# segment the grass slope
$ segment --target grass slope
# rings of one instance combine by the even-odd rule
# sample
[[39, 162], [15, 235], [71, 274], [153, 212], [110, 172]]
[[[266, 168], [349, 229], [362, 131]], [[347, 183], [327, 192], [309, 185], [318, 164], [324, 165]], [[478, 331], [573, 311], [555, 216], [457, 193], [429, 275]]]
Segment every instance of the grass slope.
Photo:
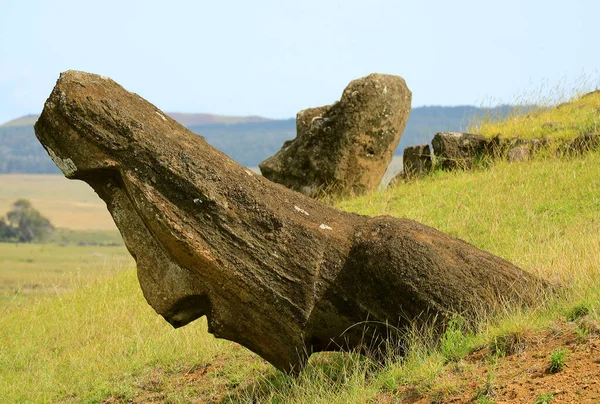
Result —
[[[0, 317], [0, 339], [5, 344], [0, 352], [0, 388], [8, 402], [149, 402], [277, 402], [294, 403], [397, 402], [403, 400], [436, 402], [455, 397], [459, 403], [472, 399], [481, 403], [518, 397], [530, 402], [560, 393], [566, 399], [581, 402], [600, 396], [600, 386], [593, 383], [598, 373], [592, 359], [599, 340], [600, 284], [600, 177], [598, 173], [600, 153], [594, 153], [573, 160], [543, 159], [517, 164], [497, 163], [483, 171], [443, 173], [363, 197], [337, 203], [340, 208], [370, 215], [385, 214], [414, 219], [461, 238], [501, 256], [534, 273], [567, 286], [563, 295], [547, 302], [540, 296], [540, 306], [531, 312], [512, 311], [483, 323], [477, 335], [464, 330], [458, 320], [439, 343], [432, 343], [425, 330], [414, 330], [410, 353], [404, 358], [390, 357], [387, 363], [377, 364], [353, 354], [314, 354], [307, 369], [296, 380], [281, 374], [252, 353], [230, 342], [215, 340], [206, 332], [204, 319], [175, 331], [147, 307], [131, 269], [113, 278], [54, 298], [6, 310]], [[556, 374], [546, 374], [541, 367], [539, 379], [529, 378], [533, 359], [543, 367], [559, 349], [565, 349], [566, 367]], [[566, 345], [570, 335], [577, 336], [578, 345]], [[588, 389], [576, 390], [575, 381], [588, 384]], [[521, 380], [522, 390], [511, 387], [514, 380]], [[560, 382], [562, 393], [551, 387]], [[584, 370], [577, 364], [589, 364]]]
[[523, 111], [517, 108], [508, 116], [494, 116], [490, 113], [478, 123], [468, 129], [473, 133], [478, 133], [488, 137], [492, 137], [499, 133], [506, 137], [518, 137], [524, 139], [543, 139], [566, 140], [572, 139], [576, 136], [600, 132], [600, 89], [577, 97], [574, 97], [571, 101], [550, 107], [541, 107], [534, 110]]
[[[173, 374], [189, 364], [206, 364], [215, 354], [215, 350], [223, 344], [209, 336], [201, 320], [180, 331], [173, 330], [145, 304], [133, 271], [129, 271], [108, 281], [89, 286], [57, 299], [42, 301], [20, 310], [6, 313], [0, 318], [0, 338], [3, 342], [3, 348], [0, 352], [0, 389], [6, 402], [98, 402], [110, 397], [126, 398], [147, 383], [150, 389], [160, 373]], [[186, 392], [181, 392], [180, 397], [185, 397]]]
[[573, 254], [578, 251], [597, 252], [600, 225], [600, 179], [598, 172], [600, 158], [597, 152], [580, 159], [563, 160], [557, 159], [547, 159], [517, 164], [498, 162], [490, 169], [471, 172], [437, 172], [432, 176], [363, 197], [338, 203], [341, 209], [369, 215], [389, 215], [412, 219], [434, 227], [511, 261], [529, 271], [553, 280], [569, 283], [580, 279], [580, 273], [587, 273], [598, 267], [596, 261], [589, 261], [590, 254]]

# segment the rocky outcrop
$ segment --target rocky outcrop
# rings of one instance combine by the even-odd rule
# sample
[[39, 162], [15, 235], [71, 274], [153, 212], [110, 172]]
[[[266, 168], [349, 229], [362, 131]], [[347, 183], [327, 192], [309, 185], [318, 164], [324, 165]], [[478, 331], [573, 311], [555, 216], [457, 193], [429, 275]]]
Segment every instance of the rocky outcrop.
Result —
[[218, 337], [236, 341], [285, 371], [300, 371], [312, 352], [360, 347], [376, 347], [379, 340], [401, 337], [400, 331], [412, 323], [437, 318], [441, 325], [457, 312], [470, 320], [485, 312], [495, 310], [505, 302], [524, 304], [539, 301], [539, 292], [545, 283], [502, 259], [417, 222], [385, 216], [373, 218], [342, 212], [270, 181], [242, 167], [137, 95], [129, 92], [108, 78], [72, 70], [61, 75], [35, 126], [36, 135], [66, 177], [86, 181], [105, 202], [137, 264], [139, 282], [148, 303], [173, 326], [180, 327], [206, 314], [209, 332]]
[[304, 110], [297, 114], [297, 138], [285, 143], [279, 152], [262, 162], [259, 166], [262, 173], [266, 178], [309, 196], [315, 196], [321, 193], [345, 193], [360, 194], [374, 189], [379, 185], [397, 147], [409, 115], [412, 95], [401, 77], [389, 75], [373, 74], [366, 77], [352, 81], [345, 89], [340, 100], [332, 105]]
[[500, 133], [491, 138], [486, 138], [480, 135], [454, 132], [443, 132], [435, 135], [432, 141], [435, 156], [440, 167], [446, 170], [465, 169], [471, 168], [475, 162], [485, 159], [506, 159], [511, 162], [524, 161], [548, 146], [551, 142], [551, 138], [536, 139], [504, 138]]
[[464, 169], [470, 168], [475, 160], [484, 156], [489, 155], [490, 147], [490, 141], [480, 135], [466, 133], [452, 132], [442, 132], [436, 134], [432, 141], [433, 150], [436, 157], [441, 168], [445, 170]]
[[403, 173], [404, 177], [416, 177], [428, 174], [432, 169], [432, 158], [430, 148], [428, 144], [424, 145], [410, 146], [404, 149], [403, 156]]

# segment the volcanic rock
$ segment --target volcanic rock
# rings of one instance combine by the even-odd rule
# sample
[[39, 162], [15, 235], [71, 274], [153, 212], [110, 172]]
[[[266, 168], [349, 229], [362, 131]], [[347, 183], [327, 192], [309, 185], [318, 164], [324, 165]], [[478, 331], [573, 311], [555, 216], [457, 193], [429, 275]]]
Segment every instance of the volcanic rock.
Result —
[[426, 145], [410, 146], [404, 149], [403, 156], [403, 173], [405, 177], [412, 177], [424, 175], [428, 173], [432, 170], [432, 160], [430, 148], [428, 144], [424, 144]]
[[332, 105], [307, 109], [299, 112], [296, 117], [297, 137], [285, 143], [279, 152], [259, 164], [260, 170], [266, 178], [309, 196], [315, 196], [323, 193], [346, 194], [361, 194], [375, 188], [379, 185], [392, 158], [409, 116], [412, 94], [401, 77], [381, 74], [372, 74], [363, 78], [352, 81], [345, 89], [340, 100]]
[[480, 135], [466, 133], [452, 132], [442, 132], [435, 135], [432, 142], [434, 153], [442, 169], [448, 170], [459, 169], [466, 169], [470, 168], [476, 159], [490, 154], [491, 142]]
[[524, 161], [529, 160], [530, 156], [531, 153], [529, 148], [520, 146], [518, 147], [511, 148], [508, 152], [507, 159], [509, 162], [520, 162]]

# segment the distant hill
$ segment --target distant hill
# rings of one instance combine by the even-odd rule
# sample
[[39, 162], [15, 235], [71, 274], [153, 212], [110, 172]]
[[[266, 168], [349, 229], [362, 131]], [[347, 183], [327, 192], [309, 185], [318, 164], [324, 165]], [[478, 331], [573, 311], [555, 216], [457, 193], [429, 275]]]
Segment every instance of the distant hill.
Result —
[[30, 126], [33, 126], [37, 120], [39, 116], [40, 115], [30, 114], [19, 118], [12, 120], [1, 125], [0, 124], [0, 128], [3, 127]]
[[[250, 167], [256, 167], [263, 160], [277, 152], [285, 141], [295, 137], [295, 119], [275, 120], [255, 116], [239, 117], [204, 114], [192, 114], [170, 113], [168, 114], [194, 132], [202, 135], [212, 145], [222, 151], [241, 164]], [[59, 172], [35, 137], [33, 125], [37, 119], [37, 115], [29, 115], [8, 122], [0, 127], [0, 173], [55, 173]], [[464, 131], [472, 120], [485, 115], [506, 115], [513, 107], [503, 106], [491, 109], [468, 106], [445, 107], [435, 106], [413, 108], [396, 153], [401, 155], [405, 147], [418, 144], [429, 143], [435, 133], [443, 131]]]
[[166, 113], [172, 118], [187, 127], [191, 126], [206, 125], [210, 125], [227, 124], [225, 125], [248, 123], [255, 123], [272, 121], [272, 119], [256, 116], [228, 116], [208, 114], [198, 113]]
[[[175, 113], [166, 113], [172, 118], [187, 127], [201, 125], [213, 125], [224, 124], [228, 125], [232, 124], [255, 123], [272, 121], [272, 119], [259, 116], [230, 116], [210, 114], [200, 113]], [[0, 128], [4, 127], [27, 126], [33, 126], [40, 115], [30, 114], [10, 121], [0, 125]]]

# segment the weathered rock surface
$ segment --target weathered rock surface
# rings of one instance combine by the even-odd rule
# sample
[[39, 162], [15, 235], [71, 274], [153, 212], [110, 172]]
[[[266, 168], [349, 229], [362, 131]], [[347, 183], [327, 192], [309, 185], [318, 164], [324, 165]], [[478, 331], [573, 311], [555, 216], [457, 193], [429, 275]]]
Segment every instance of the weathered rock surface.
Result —
[[414, 177], [428, 174], [432, 169], [432, 158], [430, 148], [428, 144], [423, 145], [411, 146], [405, 148], [403, 154], [403, 175], [406, 177]]
[[136, 94], [130, 93], [109, 78], [71, 70], [61, 75], [35, 127], [37, 137], [67, 177], [88, 182], [105, 202], [137, 264], [139, 283], [149, 304], [173, 326], [180, 327], [206, 314], [210, 333], [235, 341], [254, 351], [280, 369], [299, 372], [312, 352], [370, 345], [391, 335], [386, 323], [401, 329], [411, 322], [435, 317], [442, 322], [457, 312], [471, 320], [483, 312], [496, 309], [504, 300], [518, 305], [537, 301], [544, 283], [506, 261], [415, 221], [388, 217], [368, 217], [341, 212], [252, 173], [206, 143], [202, 136], [195, 135]]
[[510, 162], [520, 162], [529, 160], [530, 156], [531, 153], [529, 148], [521, 146], [516, 147], [512, 148], [508, 151], [507, 160]]
[[448, 170], [459, 169], [468, 169], [478, 157], [486, 156], [490, 154], [491, 141], [486, 139], [480, 135], [466, 133], [452, 132], [442, 132], [436, 134], [432, 140], [432, 144], [435, 155], [442, 169]]
[[347, 193], [360, 194], [376, 188], [380, 183], [393, 156], [409, 116], [412, 94], [401, 77], [381, 74], [372, 74], [363, 78], [352, 81], [345, 89], [340, 100], [332, 105], [302, 110], [297, 115], [297, 137], [285, 143], [279, 152], [262, 162], [259, 166], [262, 173], [266, 178], [309, 196], [314, 196], [320, 193]]

